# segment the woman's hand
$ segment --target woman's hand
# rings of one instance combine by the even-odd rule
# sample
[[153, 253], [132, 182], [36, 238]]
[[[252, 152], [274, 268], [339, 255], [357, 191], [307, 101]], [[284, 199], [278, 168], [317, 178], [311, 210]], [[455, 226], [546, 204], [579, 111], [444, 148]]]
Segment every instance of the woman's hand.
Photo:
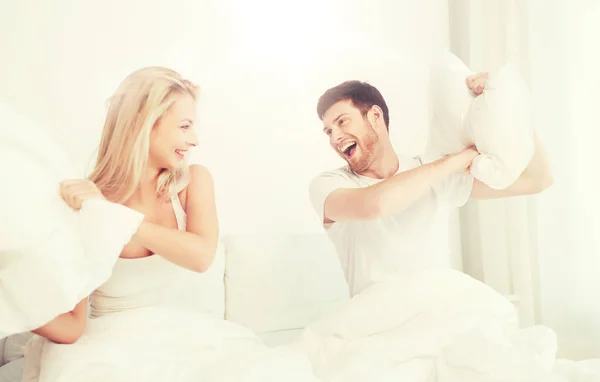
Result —
[[89, 180], [84, 179], [82, 180], [66, 180], [60, 183], [60, 194], [64, 201], [72, 208], [76, 210], [81, 209], [83, 202], [90, 199], [96, 199], [107, 200], [94, 183]]
[[476, 95], [480, 95], [483, 91], [488, 78], [488, 72], [482, 72], [466, 77], [466, 83], [467, 87]]

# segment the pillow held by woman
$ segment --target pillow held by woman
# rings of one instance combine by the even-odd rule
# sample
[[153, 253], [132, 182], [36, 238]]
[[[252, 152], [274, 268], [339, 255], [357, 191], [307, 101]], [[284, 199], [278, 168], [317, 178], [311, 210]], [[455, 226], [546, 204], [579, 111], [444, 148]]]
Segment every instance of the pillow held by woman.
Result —
[[85, 201], [80, 211], [73, 211], [62, 199], [59, 193], [59, 184], [62, 180], [83, 178], [75, 170], [68, 156], [47, 129], [12, 109], [8, 104], [0, 102], [0, 161], [3, 165], [3, 179], [0, 191], [0, 310], [0, 338], [38, 328], [59, 315], [73, 309], [75, 305], [107, 280], [120, 253], [136, 231], [143, 219], [143, 215], [124, 206], [101, 200]]

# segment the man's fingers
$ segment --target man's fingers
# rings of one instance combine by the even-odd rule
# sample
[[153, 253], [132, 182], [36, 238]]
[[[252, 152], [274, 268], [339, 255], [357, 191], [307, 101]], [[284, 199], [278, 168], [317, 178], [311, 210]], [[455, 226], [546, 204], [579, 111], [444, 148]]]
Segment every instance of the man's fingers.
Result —
[[69, 195], [64, 188], [65, 187], [61, 187], [59, 192], [61, 197], [65, 202], [69, 203]]
[[485, 81], [488, 74], [487, 72], [482, 72], [475, 74], [471, 75], [466, 78], [466, 82], [469, 86], [470, 87], [474, 85], [479, 81]]

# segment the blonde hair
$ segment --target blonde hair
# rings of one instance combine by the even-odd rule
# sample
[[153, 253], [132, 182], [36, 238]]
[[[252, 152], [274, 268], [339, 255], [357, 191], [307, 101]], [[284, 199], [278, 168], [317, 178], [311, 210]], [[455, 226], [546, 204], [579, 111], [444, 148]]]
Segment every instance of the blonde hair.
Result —
[[[180, 95], [189, 95], [197, 100], [198, 87], [191, 82], [182, 78], [176, 71], [162, 67], [146, 67], [133, 72], [122, 82], [114, 95], [109, 99], [108, 109], [96, 162], [94, 169], [89, 177], [106, 196], [110, 200], [117, 203], [125, 203], [139, 187], [142, 177], [147, 169], [149, 153], [150, 133], [152, 129]], [[159, 198], [168, 197], [173, 187], [187, 177], [188, 167], [184, 166], [179, 169], [165, 169], [159, 174], [156, 193]]]

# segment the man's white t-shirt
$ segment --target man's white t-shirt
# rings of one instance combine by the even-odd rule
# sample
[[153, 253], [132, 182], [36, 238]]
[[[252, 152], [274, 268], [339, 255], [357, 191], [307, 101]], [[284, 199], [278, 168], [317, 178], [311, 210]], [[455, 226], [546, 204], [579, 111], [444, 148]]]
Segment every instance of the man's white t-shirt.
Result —
[[[454, 173], [434, 187], [408, 208], [399, 213], [374, 220], [366, 221], [336, 222], [323, 225], [337, 252], [352, 295], [356, 295], [373, 283], [392, 277], [401, 277], [419, 270], [450, 266], [448, 235], [449, 214], [456, 208], [465, 204], [469, 199], [474, 179], [469, 173]], [[357, 174], [347, 166], [319, 174], [310, 184], [310, 198], [313, 206], [322, 222], [324, 217], [324, 203], [328, 195], [336, 189], [367, 187], [382, 181]], [[407, 171], [422, 165], [421, 159], [399, 157], [400, 164], [398, 172]]]

